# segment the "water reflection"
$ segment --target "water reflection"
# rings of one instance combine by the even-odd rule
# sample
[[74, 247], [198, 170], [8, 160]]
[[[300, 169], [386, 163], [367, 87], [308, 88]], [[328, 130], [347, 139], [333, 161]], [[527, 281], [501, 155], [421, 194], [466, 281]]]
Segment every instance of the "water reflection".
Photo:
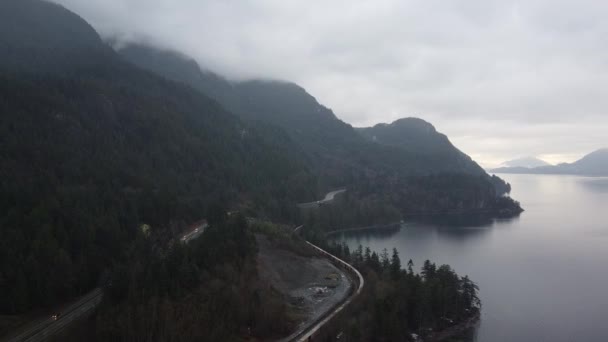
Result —
[[426, 258], [438, 264], [448, 263], [460, 274], [470, 276], [481, 288], [480, 296], [483, 303], [481, 325], [454, 341], [501, 342], [524, 341], [541, 341], [562, 342], [579, 341], [602, 342], [608, 341], [608, 326], [604, 323], [608, 314], [608, 298], [605, 287], [608, 282], [608, 273], [602, 272], [608, 263], [608, 178], [590, 178], [567, 176], [508, 175], [504, 178], [513, 185], [514, 196], [526, 210], [520, 217], [496, 220], [482, 216], [461, 216], [409, 217], [405, 228], [400, 230], [353, 232], [335, 236], [336, 240], [346, 242], [353, 249], [361, 245], [377, 252], [395, 247], [404, 260], [412, 259], [417, 270]]
[[462, 240], [474, 238], [478, 238], [489, 232], [494, 228], [500, 226], [508, 227], [519, 220], [520, 217], [496, 219], [486, 215], [437, 215], [433, 216], [422, 216], [412, 217], [407, 223], [400, 227], [398, 226], [379, 229], [374, 228], [340, 232], [330, 235], [329, 239], [335, 241], [343, 241], [348, 240], [363, 243], [374, 240], [379, 241], [392, 240], [401, 230], [405, 230], [405, 233], [409, 239], [424, 240], [436, 238], [438, 234], [443, 238], [450, 240]]
[[454, 240], [463, 240], [473, 238], [479, 238], [483, 235], [491, 231], [491, 226], [486, 226], [482, 227], [426, 227], [424, 228], [428, 229], [434, 229], [438, 233], [444, 238]]
[[351, 231], [347, 231], [334, 234], [330, 235], [330, 239], [337, 241], [341, 241], [345, 239], [351, 239], [353, 238], [365, 240], [375, 239], [382, 240], [390, 239], [391, 238], [398, 233], [402, 228], [396, 227], [377, 229], [372, 228], [368, 229], [363, 229]]
[[461, 228], [480, 228], [491, 227], [502, 224], [508, 225], [519, 219], [519, 216], [511, 218], [504, 218], [498, 219], [486, 214], [459, 214], [457, 215], [451, 214], [449, 215], [432, 215], [413, 217], [410, 220], [411, 222], [438, 227]]
[[443, 238], [454, 240], [463, 240], [473, 238], [479, 238], [488, 233], [493, 229], [499, 226], [509, 227], [513, 223], [518, 221], [519, 217], [497, 219], [485, 214], [479, 214], [477, 215], [440, 215], [421, 217], [414, 219], [409, 225], [413, 229], [412, 235], [429, 234], [438, 234]]
[[446, 340], [446, 342], [473, 342], [478, 340], [478, 334], [480, 325], [480, 321], [476, 325], [470, 328], [458, 335], [453, 337]]
[[585, 190], [596, 193], [608, 193], [608, 178], [581, 178], [579, 182], [585, 189]]

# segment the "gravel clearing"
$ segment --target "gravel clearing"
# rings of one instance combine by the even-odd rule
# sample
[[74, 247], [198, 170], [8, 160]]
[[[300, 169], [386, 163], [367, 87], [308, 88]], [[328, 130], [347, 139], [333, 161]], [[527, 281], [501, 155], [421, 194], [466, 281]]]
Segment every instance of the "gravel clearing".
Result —
[[281, 341], [287, 341], [309, 327], [341, 301], [349, 295], [352, 283], [348, 276], [341, 270], [336, 267], [327, 259], [320, 257], [304, 257], [287, 250], [275, 248], [265, 236], [257, 235], [256, 238], [259, 250], [258, 255], [258, 270], [261, 277], [269, 282], [277, 290], [290, 298], [291, 303], [298, 315], [302, 317], [302, 321], [298, 324], [298, 330]]

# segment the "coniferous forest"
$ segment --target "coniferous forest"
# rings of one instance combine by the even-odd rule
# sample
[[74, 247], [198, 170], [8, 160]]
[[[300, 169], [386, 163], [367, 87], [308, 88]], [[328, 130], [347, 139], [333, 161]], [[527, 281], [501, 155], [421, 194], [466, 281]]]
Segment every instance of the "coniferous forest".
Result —
[[[485, 212], [499, 217], [521, 213], [518, 203], [506, 196], [511, 187], [498, 177], [488, 175], [426, 122], [424, 138], [411, 134], [416, 143], [388, 138], [380, 144], [342, 121], [296, 84], [254, 80], [226, 87], [223, 78], [202, 73], [197, 64], [192, 74], [214, 79], [186, 80], [142, 62], [150, 56], [117, 52], [85, 21], [60, 5], [38, 0], [5, 0], [0, 3], [0, 283], [0, 314], [12, 322], [26, 319], [28, 314], [56, 308], [98, 287], [103, 289], [105, 297], [91, 321], [87, 337], [105, 341], [186, 341], [201, 340], [226, 341], [246, 337], [272, 338], [288, 334], [296, 323], [286, 319], [286, 299], [260, 277], [256, 259], [257, 248], [251, 221], [254, 217], [292, 227], [310, 219], [296, 204], [316, 200], [330, 189], [349, 188], [344, 201], [320, 211], [322, 230], [399, 220], [411, 214], [435, 212]], [[447, 267], [426, 263], [418, 275], [411, 264], [402, 265], [399, 256], [349, 250], [344, 246], [327, 247], [360, 269], [370, 284], [358, 305], [365, 309], [352, 313], [348, 333], [356, 340], [369, 340], [369, 336], [384, 336], [378, 340], [409, 340], [409, 332], [437, 331], [479, 314], [476, 284]], [[192, 223], [203, 219], [210, 223], [202, 238], [183, 245], [178, 239]], [[298, 237], [285, 237], [287, 246], [303, 246]], [[1, 321], [0, 336], [15, 327]], [[401, 134], [418, 127], [415, 121]]]
[[420, 272], [416, 272], [416, 267], [411, 260], [403, 264], [396, 249], [389, 253], [386, 249], [379, 253], [360, 246], [352, 252], [346, 244], [329, 244], [328, 250], [355, 266], [363, 275], [366, 282], [361, 298], [355, 303], [341, 323], [341, 327], [349, 339], [360, 341], [403, 341], [416, 340], [417, 336], [432, 339], [448, 328], [465, 328], [479, 317], [481, 303], [477, 295], [479, 288], [468, 276], [460, 276], [448, 265], [437, 265], [427, 260], [420, 268]]

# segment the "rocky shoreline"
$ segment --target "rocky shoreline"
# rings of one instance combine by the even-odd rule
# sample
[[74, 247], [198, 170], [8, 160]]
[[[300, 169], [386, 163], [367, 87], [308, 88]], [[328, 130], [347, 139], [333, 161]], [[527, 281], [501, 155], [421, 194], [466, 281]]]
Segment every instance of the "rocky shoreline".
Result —
[[450, 338], [452, 338], [463, 333], [467, 330], [472, 328], [477, 325], [480, 321], [480, 315], [479, 313], [458, 324], [440, 331], [429, 334], [424, 340], [426, 342], [443, 342]]

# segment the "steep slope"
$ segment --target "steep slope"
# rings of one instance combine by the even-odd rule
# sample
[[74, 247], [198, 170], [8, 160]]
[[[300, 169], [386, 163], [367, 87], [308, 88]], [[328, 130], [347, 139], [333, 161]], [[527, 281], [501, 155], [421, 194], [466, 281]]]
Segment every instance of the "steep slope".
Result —
[[[198, 64], [192, 59], [182, 54], [176, 52], [150, 48], [142, 45], [129, 45], [120, 47], [119, 53], [124, 59], [141, 68], [153, 72], [170, 80], [179, 82], [188, 85], [219, 102], [224, 108], [233, 113], [248, 113], [246, 105], [242, 104], [244, 100], [238, 92], [235, 85], [222, 77], [211, 72], [200, 69]], [[283, 153], [290, 155], [290, 158], [307, 167], [314, 167], [313, 163], [301, 149], [299, 144], [295, 143], [292, 138], [280, 126], [272, 124], [270, 120], [258, 120], [241, 114], [242, 118], [247, 119], [249, 127], [254, 127], [259, 134], [269, 144], [280, 147]], [[313, 184], [311, 188], [313, 194], [316, 188]], [[309, 195], [308, 199], [313, 199], [315, 196]]]
[[574, 163], [563, 163], [556, 165], [543, 166], [530, 168], [524, 167], [503, 167], [491, 170], [492, 172], [501, 173], [532, 174], [564, 174], [590, 176], [608, 176], [608, 149], [600, 149], [586, 155], [582, 158]]
[[[476, 175], [485, 173], [476, 164], [450, 144], [446, 137], [439, 134], [425, 135], [426, 126], [408, 126], [414, 119], [400, 121], [404, 125], [389, 126], [407, 130], [400, 135], [400, 143], [379, 144], [363, 137], [349, 125], [339, 120], [331, 110], [322, 105], [302, 88], [296, 84], [280, 81], [256, 80], [241, 82], [230, 82], [218, 75], [201, 69], [192, 59], [175, 52], [159, 50], [154, 48], [140, 45], [131, 45], [119, 50], [122, 56], [136, 64], [170, 79], [186, 83], [218, 100], [223, 105], [244, 118], [251, 120], [261, 120], [281, 127], [320, 164], [325, 173], [334, 168], [363, 168], [372, 162], [410, 175], [421, 175], [446, 171], [453, 172], [469, 172]], [[384, 131], [380, 125], [373, 128], [360, 130], [364, 137], [366, 132], [376, 130]], [[446, 157], [457, 160], [461, 164], [442, 161]], [[397, 153], [399, 157], [387, 156], [392, 153]], [[343, 177], [346, 172], [336, 172]], [[445, 148], [432, 148], [436, 145]]]
[[203, 70], [199, 67], [198, 63], [191, 58], [177, 52], [150, 48], [146, 46], [133, 44], [127, 45], [117, 44], [118, 52], [123, 58], [142, 68], [156, 73], [168, 79], [189, 85], [224, 104], [230, 103], [233, 107], [237, 98], [232, 83], [217, 75], [211, 72]]
[[[379, 143], [367, 138], [337, 118], [331, 110], [322, 105], [302, 88], [292, 83], [279, 81], [257, 80], [242, 82], [230, 82], [215, 74], [196, 68], [192, 60], [178, 53], [167, 52], [144, 46], [132, 46], [120, 51], [125, 58], [135, 64], [171, 79], [183, 82], [213, 97], [235, 113], [250, 121], [262, 121], [281, 127], [307, 155], [321, 181], [320, 189], [348, 187], [362, 198], [373, 198], [397, 207], [401, 212], [480, 210], [495, 211], [502, 201], [497, 198], [509, 190], [509, 186], [497, 177], [490, 177], [476, 164], [452, 146], [447, 139], [439, 134], [425, 135], [428, 124], [413, 127], [410, 141]], [[429, 201], [416, 201], [421, 195]], [[509, 208], [519, 208], [515, 204]]]
[[84, 69], [95, 67], [99, 67], [100, 63], [113, 54], [111, 49], [103, 44], [97, 32], [82, 19], [50, 2], [31, 0], [2, 0], [0, 40], [3, 44], [0, 56], [1, 69], [15, 71], [58, 72], [75, 74]]
[[370, 140], [380, 144], [399, 147], [404, 150], [409, 154], [424, 156], [432, 160], [438, 170], [449, 170], [455, 172], [460, 172], [477, 175], [486, 175], [485, 171], [475, 162], [468, 156], [456, 148], [445, 135], [438, 132], [430, 123], [418, 118], [405, 118], [394, 121], [392, 124], [379, 124], [373, 127], [365, 128], [358, 128], [357, 131]]
[[[177, 52], [165, 51], [143, 45], [130, 45], [119, 50], [120, 54], [127, 60], [143, 68], [157, 73], [169, 79], [187, 84], [217, 100], [225, 107], [250, 122], [265, 122], [279, 128], [291, 137], [293, 144], [289, 146], [297, 154], [301, 149], [305, 152], [312, 167], [316, 167], [317, 173], [322, 174], [324, 182], [323, 188], [339, 186], [352, 182], [356, 172], [373, 161], [361, 157], [364, 151], [375, 146], [368, 144], [353, 131], [352, 127], [337, 119], [331, 111], [320, 104], [302, 88], [292, 83], [276, 81], [260, 80], [241, 82], [230, 82], [218, 75], [202, 69], [191, 59]], [[320, 194], [326, 189], [318, 189]]]
[[571, 165], [572, 171], [578, 174], [593, 175], [608, 175], [608, 148], [597, 150], [585, 156]]
[[[101, 41], [93, 29], [79, 17], [60, 6], [37, 0], [7, 0], [0, 2], [0, 44], [3, 48], [0, 68], [0, 207], [3, 214], [0, 219], [0, 313], [8, 313], [51, 304], [94, 286], [103, 270], [124, 252], [137, 234], [138, 224], [149, 223], [158, 234], [172, 235], [161, 230], [201, 217], [209, 203], [220, 200], [233, 205], [245, 204], [254, 211], [276, 217], [288, 217], [294, 212], [291, 203], [312, 197], [316, 182], [305, 166], [279, 143], [284, 136], [270, 138], [226, 111], [215, 101], [186, 86], [170, 82], [126, 63]], [[10, 53], [4, 55], [4, 46], [10, 47]]]

